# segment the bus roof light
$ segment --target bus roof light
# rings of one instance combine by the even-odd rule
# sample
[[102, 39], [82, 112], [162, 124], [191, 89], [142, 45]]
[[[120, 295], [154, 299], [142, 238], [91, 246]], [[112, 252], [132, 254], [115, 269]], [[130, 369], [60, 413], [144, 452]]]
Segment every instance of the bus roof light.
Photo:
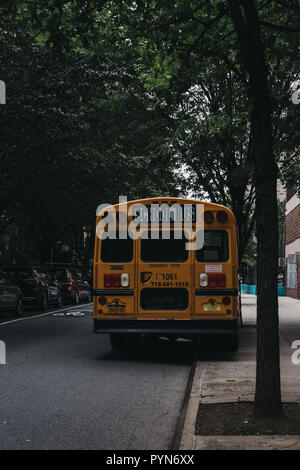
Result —
[[217, 219], [219, 223], [223, 223], [222, 224], [227, 222], [228, 218], [228, 216], [226, 212], [224, 211], [218, 211], [217, 214]]
[[211, 224], [214, 220], [214, 216], [212, 212], [210, 211], [205, 211], [204, 214], [204, 222], [208, 224]]

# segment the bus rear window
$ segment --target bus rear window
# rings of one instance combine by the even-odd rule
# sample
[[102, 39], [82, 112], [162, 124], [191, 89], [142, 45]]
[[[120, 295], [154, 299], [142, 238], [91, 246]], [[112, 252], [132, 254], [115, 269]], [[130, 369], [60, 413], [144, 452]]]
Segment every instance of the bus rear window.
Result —
[[212, 230], [208, 230], [204, 232], [204, 244], [202, 249], [196, 251], [196, 257], [197, 261], [202, 262], [224, 262], [228, 260], [229, 256], [229, 251], [228, 234], [226, 231]]
[[174, 239], [174, 233], [170, 231], [170, 239], [162, 239], [160, 231], [159, 235], [159, 239], [150, 238], [151, 234], [149, 232], [149, 239], [141, 239], [141, 260], [144, 262], [185, 262], [188, 258], [188, 251], [185, 246], [187, 240], [185, 238], [179, 239]]
[[107, 238], [101, 242], [101, 260], [104, 262], [119, 262], [124, 263], [132, 261], [133, 257], [133, 241], [131, 238], [123, 239], [111, 239]]

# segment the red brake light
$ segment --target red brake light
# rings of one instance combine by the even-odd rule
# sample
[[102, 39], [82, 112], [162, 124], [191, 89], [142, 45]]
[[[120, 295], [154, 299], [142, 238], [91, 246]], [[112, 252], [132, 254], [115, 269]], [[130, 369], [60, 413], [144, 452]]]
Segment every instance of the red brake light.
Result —
[[220, 287], [225, 287], [226, 283], [226, 274], [224, 273], [218, 273], [217, 276], [217, 286]]
[[208, 286], [211, 287], [216, 287], [217, 283], [217, 278], [215, 273], [209, 273], [208, 276]]
[[104, 287], [111, 287], [112, 283], [111, 279], [109, 274], [104, 274]]
[[224, 273], [209, 273], [208, 276], [208, 286], [211, 287], [225, 287], [226, 283], [226, 274]]
[[121, 285], [121, 274], [104, 274], [104, 287], [120, 287]]
[[226, 223], [228, 218], [228, 216], [226, 212], [224, 211], [219, 211], [217, 214], [217, 218], [218, 222], [222, 223]]

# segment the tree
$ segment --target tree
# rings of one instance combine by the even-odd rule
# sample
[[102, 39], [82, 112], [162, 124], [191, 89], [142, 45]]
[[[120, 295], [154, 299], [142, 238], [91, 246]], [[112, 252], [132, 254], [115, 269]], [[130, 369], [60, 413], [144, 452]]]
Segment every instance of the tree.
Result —
[[6, 81], [8, 94], [7, 105], [1, 107], [1, 132], [0, 193], [1, 235], [0, 240], [2, 260], [6, 263], [14, 259], [49, 261], [51, 249], [59, 240], [82, 240], [82, 233], [93, 233], [96, 207], [103, 202], [117, 203], [119, 194], [125, 194], [132, 199], [144, 196], [178, 192], [179, 179], [174, 175], [175, 160], [168, 160], [159, 149], [168, 129], [160, 125], [161, 115], [147, 99], [137, 96], [132, 85], [132, 79], [120, 62], [117, 82], [115, 71], [109, 67], [109, 58], [105, 61], [95, 53], [80, 50], [58, 51], [41, 43], [27, 33], [27, 24], [25, 19], [17, 21], [9, 15], [3, 15], [0, 20], [0, 33], [2, 72], [1, 78]]
[[[190, 145], [188, 160], [200, 176], [203, 168], [210, 181], [217, 178], [232, 179], [238, 157], [237, 145], [232, 145], [234, 132], [229, 132], [225, 125], [227, 110], [222, 112], [219, 125], [214, 110], [214, 96], [219, 96], [225, 80], [230, 84], [230, 75], [239, 81], [247, 119], [240, 123], [247, 137], [248, 150], [243, 151], [244, 160], [253, 171], [256, 194], [256, 208], [255, 217], [258, 246], [258, 343], [255, 415], [273, 417], [282, 414], [280, 387], [278, 313], [276, 280], [277, 276], [278, 231], [277, 216], [276, 183], [278, 175], [276, 160], [281, 160], [282, 175], [291, 171], [285, 168], [286, 157], [294, 159], [300, 140], [292, 137], [296, 125], [289, 116], [296, 112], [284, 104], [284, 93], [280, 88], [283, 74], [295, 68], [295, 58], [298, 53], [297, 33], [299, 33], [299, 5], [295, 0], [275, 1], [257, 0], [206, 0], [201, 2], [178, 0], [171, 3], [164, 0], [138, 0], [133, 3], [128, 0], [95, 2], [86, 0], [72, 2], [51, 0], [45, 8], [36, 10], [37, 2], [14, 2], [19, 16], [25, 19], [33, 36], [36, 31], [42, 32], [42, 41], [60, 52], [70, 47], [93, 51], [101, 57], [108, 58], [110, 70], [122, 68], [127, 78], [126, 91], [142, 97], [145, 107], [149, 106], [168, 123], [164, 149], [176, 158], [181, 142], [176, 114], [184, 101], [184, 95], [195, 86], [202, 87], [207, 96], [198, 112], [203, 114], [209, 109], [207, 128], [212, 134], [207, 137], [201, 130], [197, 140], [211, 153], [216, 139], [218, 159], [207, 158], [207, 164], [196, 161], [197, 146]], [[241, 201], [241, 195], [232, 192], [238, 185], [226, 185], [225, 199], [231, 190], [231, 204]], [[214, 180], [213, 191], [210, 184], [205, 188], [215, 194], [220, 184]], [[202, 65], [210, 62], [218, 62], [220, 67], [208, 67], [206, 72]], [[244, 188], [248, 188], [247, 175], [242, 175]], [[187, 134], [197, 128], [197, 123], [193, 122], [193, 128], [186, 127]], [[116, 138], [115, 149], [124, 140]], [[215, 84], [210, 87], [215, 69]], [[191, 144], [191, 140], [185, 136], [184, 140]], [[240, 105], [235, 98], [235, 106]]]
[[269, 93], [268, 75], [260, 29], [260, 23], [256, 6], [253, 0], [242, 2], [234, 0], [228, 0], [233, 23], [237, 34], [243, 62], [250, 78], [254, 128], [253, 137], [255, 168], [256, 212], [257, 262], [257, 357], [255, 403], [255, 416], [260, 417], [276, 417], [282, 413], [280, 381], [280, 367], [277, 284], [278, 248], [277, 195], [277, 168], [272, 146], [271, 106]]
[[178, 135], [176, 149], [186, 167], [189, 171], [190, 182], [189, 187], [198, 197], [209, 197], [210, 201], [223, 204], [231, 208], [235, 214], [239, 235], [239, 259], [242, 260], [254, 227], [254, 207], [255, 195], [253, 177], [253, 162], [252, 129], [249, 123], [249, 114], [245, 92], [239, 81], [228, 71], [226, 66], [222, 67], [210, 58], [203, 61], [203, 67], [198, 70], [197, 84], [186, 92], [176, 114], [176, 123]]

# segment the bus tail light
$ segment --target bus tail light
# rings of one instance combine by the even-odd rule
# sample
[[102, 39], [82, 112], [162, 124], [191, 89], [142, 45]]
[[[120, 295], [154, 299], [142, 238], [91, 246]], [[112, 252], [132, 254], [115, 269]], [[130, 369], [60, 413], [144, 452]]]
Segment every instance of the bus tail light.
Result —
[[219, 223], [226, 223], [228, 218], [228, 216], [226, 212], [224, 211], [218, 211], [217, 215], [217, 219]]
[[98, 299], [100, 305], [105, 305], [107, 301], [106, 297], [101, 296], [100, 298], [99, 296], [99, 301]]
[[226, 283], [226, 274], [224, 273], [218, 273], [217, 276], [217, 287], [225, 287]]
[[120, 287], [121, 285], [121, 274], [104, 274], [104, 287]]
[[121, 273], [123, 274], [104, 274], [104, 287], [128, 287], [129, 285], [129, 274], [125, 273]]
[[225, 287], [226, 283], [226, 274], [224, 273], [209, 273], [208, 276], [208, 286], [211, 287]]
[[211, 287], [216, 287], [217, 285], [217, 278], [215, 273], [212, 273], [208, 274], [208, 286]]
[[201, 273], [199, 279], [199, 283], [201, 287], [207, 287], [208, 285], [208, 278], [207, 274]]
[[223, 297], [222, 301], [224, 305], [228, 305], [232, 302], [231, 301], [230, 297]]
[[125, 273], [122, 273], [121, 276], [121, 286], [124, 287], [128, 287], [129, 285], [129, 274]]

